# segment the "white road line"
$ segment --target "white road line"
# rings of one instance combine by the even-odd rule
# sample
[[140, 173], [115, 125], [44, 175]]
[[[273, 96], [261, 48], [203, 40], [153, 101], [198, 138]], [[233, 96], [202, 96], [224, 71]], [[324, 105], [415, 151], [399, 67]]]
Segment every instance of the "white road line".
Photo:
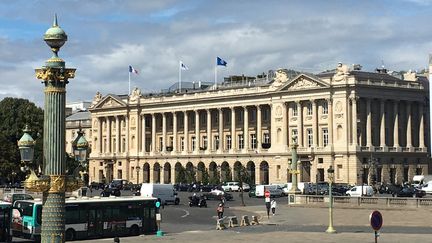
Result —
[[188, 211], [184, 209], [179, 209], [185, 212], [185, 215], [180, 216], [183, 218], [184, 218], [188, 216], [189, 216], [189, 211]]

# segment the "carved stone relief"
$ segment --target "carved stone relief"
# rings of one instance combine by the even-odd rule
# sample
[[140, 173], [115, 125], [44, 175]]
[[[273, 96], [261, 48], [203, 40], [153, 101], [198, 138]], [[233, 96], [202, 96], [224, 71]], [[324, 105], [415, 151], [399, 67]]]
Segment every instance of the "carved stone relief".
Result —
[[297, 90], [310, 88], [319, 87], [321, 86], [317, 83], [307, 79], [302, 78], [292, 84], [288, 89], [291, 90]]

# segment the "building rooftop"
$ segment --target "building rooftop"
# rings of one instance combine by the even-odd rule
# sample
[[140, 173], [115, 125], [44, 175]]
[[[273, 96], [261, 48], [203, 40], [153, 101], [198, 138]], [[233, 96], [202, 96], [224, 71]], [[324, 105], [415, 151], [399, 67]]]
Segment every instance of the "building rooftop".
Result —
[[66, 121], [72, 121], [85, 120], [89, 120], [91, 117], [91, 113], [88, 111], [79, 111], [75, 113], [67, 117], [66, 116]]

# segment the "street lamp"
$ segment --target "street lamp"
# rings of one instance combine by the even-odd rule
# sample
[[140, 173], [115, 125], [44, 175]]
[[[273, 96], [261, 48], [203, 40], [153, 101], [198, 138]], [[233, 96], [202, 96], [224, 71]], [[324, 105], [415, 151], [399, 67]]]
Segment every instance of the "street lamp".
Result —
[[[84, 132], [80, 128], [75, 139], [72, 143], [72, 146], [75, 160], [79, 163], [79, 167], [74, 171], [74, 175], [77, 176], [78, 172], [78, 171], [83, 170], [82, 179], [84, 182], [85, 180], [85, 175], [87, 174], [88, 168], [88, 156], [90, 152], [89, 144], [87, 140], [86, 140], [84, 136]], [[89, 183], [85, 182], [86, 186]]]
[[292, 186], [289, 192], [289, 194], [300, 194], [301, 192], [299, 188], [298, 187], [297, 174], [299, 174], [299, 172], [297, 168], [297, 159], [298, 161], [297, 150], [298, 145], [297, 142], [297, 137], [298, 136], [294, 135], [292, 137], [292, 143], [291, 147], [292, 155], [291, 168], [290, 172], [292, 175]]
[[18, 146], [20, 151], [21, 161], [21, 171], [24, 172], [28, 171], [30, 163], [33, 161], [34, 155], [34, 150], [35, 142], [34, 140], [29, 133], [30, 131], [27, 125], [23, 131], [24, 133], [23, 135], [18, 142]]
[[137, 184], [141, 183], [139, 181], [139, 173], [141, 168], [138, 164], [136, 167], [137, 179]]
[[329, 225], [326, 231], [328, 233], [336, 233], [336, 231], [333, 227], [333, 204], [332, 189], [332, 185], [334, 177], [334, 170], [332, 166], [330, 165], [329, 169], [327, 170], [329, 182]]
[[[31, 173], [24, 183], [26, 189], [33, 192], [42, 192], [44, 204], [42, 211], [41, 242], [53, 242], [51, 243], [65, 242], [65, 192], [71, 192], [80, 188], [83, 184], [82, 180], [73, 176], [66, 176], [65, 135], [65, 121], [66, 85], [69, 79], [74, 78], [76, 69], [70, 68], [66, 68], [65, 61], [58, 57], [58, 52], [67, 40], [67, 35], [59, 26], [57, 20], [57, 16], [55, 16], [52, 27], [47, 30], [44, 35], [44, 40], [51, 49], [53, 53], [52, 57], [46, 61], [45, 66], [36, 69], [36, 78], [41, 79], [45, 86], [44, 92], [45, 96], [44, 113], [44, 133], [43, 142], [44, 146], [43, 157], [43, 175], [39, 177], [31, 169]], [[25, 145], [25, 140], [29, 141], [28, 137], [24, 134], [23, 143], [18, 142], [24, 164], [30, 162], [27, 155], [33, 155], [33, 150], [29, 150]]]

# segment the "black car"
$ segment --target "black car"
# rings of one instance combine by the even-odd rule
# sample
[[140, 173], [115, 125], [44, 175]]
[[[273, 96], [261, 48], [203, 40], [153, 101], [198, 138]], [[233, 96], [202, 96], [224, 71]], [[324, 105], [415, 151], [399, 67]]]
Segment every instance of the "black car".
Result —
[[105, 188], [105, 184], [100, 182], [91, 182], [89, 186], [92, 190], [93, 189], [97, 190]]
[[105, 188], [104, 188], [100, 195], [102, 197], [117, 196], [117, 197], [121, 196], [121, 194], [120, 189], [116, 188], [111, 188], [107, 187]]
[[421, 198], [425, 196], [426, 194], [426, 192], [422, 190], [412, 187], [407, 187], [409, 186], [405, 187], [404, 187], [398, 192], [396, 194], [397, 197], [414, 197]]

